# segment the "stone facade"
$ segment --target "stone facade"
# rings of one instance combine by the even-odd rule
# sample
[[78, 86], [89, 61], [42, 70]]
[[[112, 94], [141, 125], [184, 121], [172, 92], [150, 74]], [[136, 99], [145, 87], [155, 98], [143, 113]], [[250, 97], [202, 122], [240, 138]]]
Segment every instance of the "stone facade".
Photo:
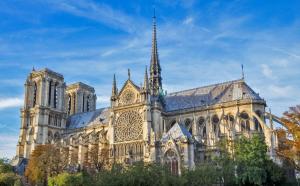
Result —
[[[111, 107], [96, 109], [96, 97], [94, 88], [80, 82], [67, 86], [62, 75], [47, 69], [37, 71], [33, 70], [29, 75], [25, 84], [25, 99], [24, 106], [21, 110], [21, 123], [20, 134], [17, 146], [17, 159], [22, 160], [30, 159], [30, 154], [38, 144], [60, 143], [67, 152], [70, 164], [80, 165], [82, 167], [91, 166], [92, 157], [96, 152], [98, 160], [104, 158], [109, 162], [130, 163], [138, 161], [151, 162], [159, 162], [168, 165], [174, 174], [180, 174], [181, 167], [192, 168], [198, 162], [204, 161], [210, 158], [209, 153], [218, 151], [215, 146], [217, 141], [224, 138], [228, 139], [230, 145], [233, 140], [242, 135], [250, 137], [255, 133], [263, 133], [269, 148], [269, 153], [273, 158], [273, 150], [277, 143], [273, 131], [271, 115], [265, 111], [266, 102], [246, 84], [245, 80], [241, 79], [167, 94], [163, 92], [162, 86], [161, 69], [157, 49], [156, 26], [154, 17], [151, 61], [150, 66], [150, 78], [146, 68], [143, 86], [137, 86], [130, 78], [130, 70], [128, 74], [128, 79], [118, 91], [115, 75], [113, 79], [111, 101]], [[265, 123], [270, 118], [270, 124]]]

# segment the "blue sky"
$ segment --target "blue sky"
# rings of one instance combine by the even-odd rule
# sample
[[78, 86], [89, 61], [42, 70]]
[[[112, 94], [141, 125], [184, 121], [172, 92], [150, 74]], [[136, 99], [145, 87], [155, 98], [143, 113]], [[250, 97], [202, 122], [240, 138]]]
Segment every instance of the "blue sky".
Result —
[[102, 1], [88, 0], [0, 0], [0, 7], [0, 147], [0, 157], [11, 157], [15, 154], [15, 150], [20, 124], [19, 110], [23, 103], [24, 90], [23, 88], [26, 77], [33, 67], [39, 69], [47, 67], [64, 75], [67, 84], [79, 81], [89, 84], [95, 87], [98, 98], [97, 102], [98, 108], [109, 104], [113, 72], [116, 73], [119, 89], [127, 78], [127, 69], [130, 68], [132, 79], [138, 84], [142, 83], [145, 65], [149, 65], [151, 46], [151, 28], [154, 3], [156, 8], [158, 31], [158, 43], [163, 79], [163, 87], [169, 92], [241, 78], [241, 64], [244, 64], [245, 74], [247, 83], [265, 99], [268, 105], [275, 114], [279, 115], [289, 107], [300, 103], [300, 18], [300, 1], [284, 0], [248, 0], [215, 1], [177, 0], [158, 0], [154, 1], [138, 0], [127, 1], [107, 0]]

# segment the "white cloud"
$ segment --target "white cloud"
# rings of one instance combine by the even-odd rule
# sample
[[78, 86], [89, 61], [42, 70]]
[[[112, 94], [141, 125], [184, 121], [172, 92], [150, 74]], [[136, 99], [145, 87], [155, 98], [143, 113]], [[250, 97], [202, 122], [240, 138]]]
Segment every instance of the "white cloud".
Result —
[[275, 77], [273, 74], [273, 72], [271, 68], [266, 64], [262, 64], [261, 66], [263, 75], [267, 77], [267, 78], [274, 79]]
[[16, 135], [1, 134], [0, 137], [0, 142], [1, 140], [0, 147], [0, 158], [8, 158], [10, 159], [14, 157], [12, 156], [15, 156], [17, 142], [18, 140], [18, 136]]
[[193, 24], [194, 18], [192, 17], [187, 17], [183, 22], [183, 24], [188, 25], [189, 25]]
[[22, 98], [18, 97], [12, 97], [8, 98], [0, 98], [0, 110], [2, 109], [14, 107], [18, 107], [22, 106], [24, 102]]

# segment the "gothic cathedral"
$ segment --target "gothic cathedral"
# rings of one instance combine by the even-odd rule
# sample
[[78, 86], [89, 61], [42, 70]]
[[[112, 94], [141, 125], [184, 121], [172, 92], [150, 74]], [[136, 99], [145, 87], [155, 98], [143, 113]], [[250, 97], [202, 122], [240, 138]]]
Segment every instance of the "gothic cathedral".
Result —
[[225, 138], [230, 141], [242, 135], [250, 137], [255, 133], [260, 133], [264, 135], [268, 146], [269, 155], [272, 156], [277, 142], [276, 137], [273, 132], [272, 122], [266, 124], [266, 119], [272, 115], [265, 111], [266, 103], [260, 96], [249, 87], [243, 78], [237, 80], [165, 94], [162, 85], [161, 68], [158, 54], [156, 22], [154, 15], [153, 22], [152, 49], [149, 75], [146, 68], [142, 87], [137, 85], [130, 79], [130, 71], [128, 71], [128, 79], [120, 90], [118, 90], [115, 75], [113, 79], [110, 107], [96, 109], [96, 96], [94, 88], [81, 82], [69, 85], [65, 84], [63, 75], [48, 69], [38, 70], [32, 70], [25, 83], [25, 96], [24, 105], [21, 111], [21, 124], [16, 156], [18, 166], [23, 168], [36, 146], [42, 144], [60, 144], [67, 154], [70, 164], [82, 167], [90, 166], [91, 156], [96, 152], [98, 160], [105, 157], [105, 161], [129, 164], [139, 161], [161, 163], [167, 165], [174, 174], [180, 174], [182, 168], [192, 168], [198, 162], [206, 161], [213, 152], [217, 152], [216, 142]]

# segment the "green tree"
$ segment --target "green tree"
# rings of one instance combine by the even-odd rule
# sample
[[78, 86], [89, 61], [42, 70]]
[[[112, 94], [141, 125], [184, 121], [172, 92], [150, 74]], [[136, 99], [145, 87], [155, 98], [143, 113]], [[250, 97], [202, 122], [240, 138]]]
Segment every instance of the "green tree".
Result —
[[11, 186], [20, 184], [20, 177], [13, 173], [13, 169], [11, 165], [7, 163], [4, 159], [0, 159], [0, 185], [3, 186]]
[[72, 174], [66, 173], [62, 173], [48, 179], [48, 186], [81, 186], [85, 185], [83, 179], [83, 175], [82, 173]]
[[[276, 183], [282, 181], [282, 172], [280, 172], [281, 168], [273, 163], [269, 158], [267, 154], [267, 146], [262, 135], [255, 135], [250, 139], [243, 137], [236, 141], [235, 146], [235, 158], [237, 166], [236, 170], [237, 180], [238, 183], [244, 185], [264, 185]], [[274, 170], [275, 167], [278, 170]]]

